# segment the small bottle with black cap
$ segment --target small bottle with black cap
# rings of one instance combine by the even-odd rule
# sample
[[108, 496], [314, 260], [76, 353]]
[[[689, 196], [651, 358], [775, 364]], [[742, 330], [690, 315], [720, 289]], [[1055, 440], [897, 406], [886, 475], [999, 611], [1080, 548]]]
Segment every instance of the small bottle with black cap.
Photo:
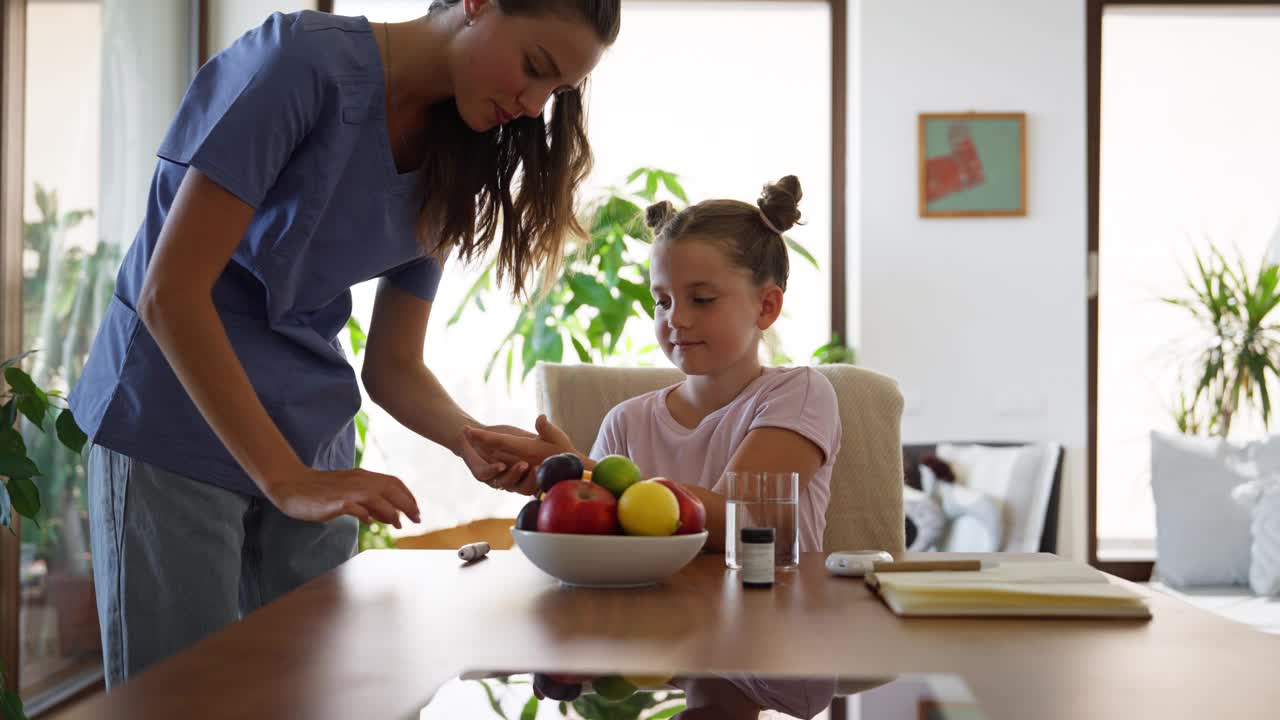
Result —
[[753, 588], [773, 587], [774, 582], [775, 550], [775, 530], [771, 528], [743, 528], [740, 533], [741, 545], [742, 579], [744, 587]]

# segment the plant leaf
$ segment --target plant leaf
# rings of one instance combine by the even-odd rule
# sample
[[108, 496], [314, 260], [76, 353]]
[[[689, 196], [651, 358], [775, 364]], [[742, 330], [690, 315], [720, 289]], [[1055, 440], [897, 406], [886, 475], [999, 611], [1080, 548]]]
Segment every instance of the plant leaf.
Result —
[[521, 349], [522, 370], [521, 379], [525, 378], [533, 368], [537, 361], [537, 357], [533, 347], [533, 333], [525, 334]]
[[634, 181], [641, 176], [645, 174], [648, 170], [648, 168], [642, 167], [633, 171], [627, 176], [626, 181], [628, 184]]
[[486, 694], [489, 703], [494, 713], [505, 720], [506, 720], [506, 716], [503, 712], [500, 705], [493, 693], [492, 688], [483, 680], [476, 680], [482, 686]]
[[25, 713], [22, 700], [18, 694], [7, 690], [0, 686], [0, 708], [3, 712], [0, 715], [7, 720], [26, 720], [27, 717]]
[[601, 284], [592, 276], [582, 273], [571, 273], [567, 279], [568, 284], [575, 296], [575, 300], [580, 299], [583, 304], [599, 309], [607, 307], [613, 303], [614, 299], [607, 287]]
[[645, 182], [645, 189], [636, 195], [642, 197], [652, 204], [656, 199], [660, 179], [656, 171], [650, 171], [647, 176]]
[[12, 389], [15, 394], [25, 394], [43, 396], [44, 394], [35, 384], [29, 375], [19, 367], [13, 366], [4, 368], [4, 376], [6, 381]]
[[0, 429], [6, 429], [13, 426], [17, 416], [17, 408], [15, 399], [11, 398], [2, 405], [0, 405]]
[[535, 720], [537, 715], [538, 707], [538, 702], [536, 697], [530, 697], [530, 698], [523, 708], [521, 714], [521, 720]]
[[581, 343], [576, 336], [572, 335], [570, 337], [573, 346], [581, 362], [589, 364], [593, 361], [592, 360], [589, 352]]
[[675, 174], [663, 171], [660, 171], [660, 177], [663, 184], [668, 191], [674, 196], [680, 199], [684, 204], [688, 204], [688, 198], [681, 184], [679, 183]]
[[802, 245], [798, 242], [784, 235], [783, 240], [789, 248], [806, 260], [815, 268], [819, 267], [818, 263], [811, 253]]
[[639, 303], [647, 316], [652, 318], [656, 307], [656, 303], [649, 289], [627, 280], [619, 279], [618, 288], [623, 295], [632, 299]]
[[485, 268], [464, 296], [447, 322], [447, 326], [452, 326], [459, 321], [469, 301], [474, 298], [483, 312], [483, 306], [480, 302], [480, 294], [490, 289], [491, 285], [491, 274], [498, 261], [495, 257]]
[[42, 474], [39, 469], [31, 459], [25, 455], [19, 456], [4, 455], [0, 457], [0, 476], [5, 476], [12, 479], [36, 477]]
[[27, 357], [38, 351], [38, 350], [33, 349], [7, 359], [0, 364], [0, 369], [6, 369], [15, 366]]
[[58, 413], [55, 423], [57, 437], [64, 446], [78, 454], [82, 453], [84, 445], [87, 441], [87, 437], [74, 418], [72, 411], [69, 407]]
[[49, 404], [46, 396], [42, 392], [40, 395], [28, 394], [18, 395], [18, 409], [34, 424], [43, 431], [44, 427], [44, 422], [49, 410]]
[[366, 444], [366, 438], [369, 425], [369, 415], [363, 410], [359, 410], [354, 418], [354, 423], [361, 448]]
[[34, 520], [41, 507], [38, 488], [29, 477], [11, 477], [7, 483], [7, 489], [13, 505], [13, 509], [20, 514]]
[[513, 341], [509, 347], [506, 357], [505, 370], [505, 376], [506, 378], [508, 391], [510, 390], [515, 343]]
[[353, 356], [360, 354], [367, 345], [367, 334], [359, 321], [354, 316], [350, 316], [346, 324], [346, 327], [349, 333]]
[[21, 434], [18, 430], [12, 427], [0, 428], [0, 457], [15, 456], [26, 457], [26, 448], [25, 443]]

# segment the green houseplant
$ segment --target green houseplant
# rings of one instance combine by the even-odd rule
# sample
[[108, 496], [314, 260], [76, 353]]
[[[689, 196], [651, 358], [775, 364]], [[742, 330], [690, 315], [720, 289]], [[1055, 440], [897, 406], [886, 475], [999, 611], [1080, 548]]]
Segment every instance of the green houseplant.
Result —
[[[28, 519], [39, 529], [38, 517], [42, 509], [40, 493], [34, 479], [44, 474], [41, 468], [30, 455], [27, 444], [15, 425], [19, 414], [25, 417], [33, 431], [43, 435], [49, 432], [68, 450], [79, 456], [87, 440], [60, 392], [42, 390], [18, 364], [25, 358], [34, 354], [33, 350], [5, 360], [1, 365], [7, 388], [0, 397], [0, 470], [4, 480], [0, 487], [0, 523], [12, 533], [13, 512]], [[0, 706], [6, 720], [26, 719], [22, 702], [16, 693], [8, 690], [3, 671], [0, 666]]]
[[1229, 261], [1218, 247], [1211, 244], [1208, 250], [1194, 254], [1195, 272], [1184, 272], [1187, 296], [1161, 298], [1165, 302], [1187, 310], [1200, 325], [1205, 341], [1197, 346], [1188, 365], [1193, 382], [1189, 392], [1185, 388], [1179, 391], [1172, 415], [1181, 432], [1226, 438], [1241, 410], [1253, 409], [1268, 428], [1272, 409], [1268, 384], [1280, 374], [1280, 326], [1270, 322], [1270, 313], [1280, 302], [1280, 266], [1263, 262], [1252, 272], [1238, 252], [1234, 261]]
[[75, 454], [81, 453], [87, 438], [76, 422], [60, 391], [44, 391], [17, 364], [35, 351], [30, 351], [3, 361], [2, 366], [7, 389], [0, 399], [4, 402], [0, 406], [0, 473], [5, 479], [0, 489], [0, 523], [12, 530], [12, 511], [28, 518], [38, 525], [37, 516], [41, 509], [40, 493], [33, 479], [43, 475], [42, 470], [30, 456], [22, 434], [14, 426], [19, 414], [24, 415], [31, 426], [44, 433], [52, 432], [60, 443]]

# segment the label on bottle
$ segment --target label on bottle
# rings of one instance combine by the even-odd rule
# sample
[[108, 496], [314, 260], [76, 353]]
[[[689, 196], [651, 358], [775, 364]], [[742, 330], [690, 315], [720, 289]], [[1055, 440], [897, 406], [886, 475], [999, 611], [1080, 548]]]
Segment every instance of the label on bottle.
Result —
[[742, 560], [742, 582], [753, 584], [772, 584], [774, 580], [774, 568], [775, 552], [773, 543], [741, 542]]

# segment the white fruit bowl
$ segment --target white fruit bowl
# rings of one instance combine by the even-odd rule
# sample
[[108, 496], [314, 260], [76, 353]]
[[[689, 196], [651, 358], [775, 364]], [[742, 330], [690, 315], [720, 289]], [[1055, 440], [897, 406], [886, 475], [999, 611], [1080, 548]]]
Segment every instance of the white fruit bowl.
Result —
[[513, 538], [520, 551], [540, 570], [568, 585], [621, 588], [650, 586], [676, 573], [695, 557], [706, 542], [708, 532], [662, 537], [544, 533], [511, 528]]

